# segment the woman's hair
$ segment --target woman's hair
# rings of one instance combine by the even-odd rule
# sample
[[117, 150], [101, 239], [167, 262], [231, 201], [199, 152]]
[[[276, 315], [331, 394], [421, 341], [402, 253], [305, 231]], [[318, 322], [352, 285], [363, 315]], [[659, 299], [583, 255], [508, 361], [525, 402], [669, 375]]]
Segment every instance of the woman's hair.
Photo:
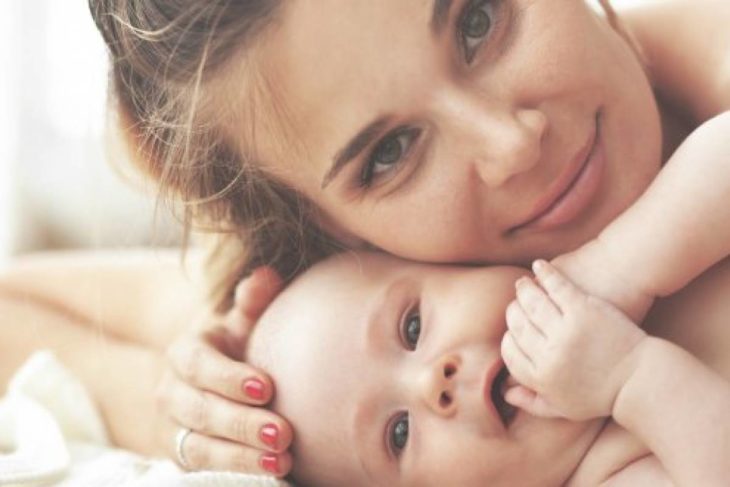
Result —
[[89, 0], [91, 13], [110, 51], [111, 58], [110, 103], [115, 110], [123, 141], [137, 167], [158, 184], [160, 202], [166, 202], [180, 216], [184, 226], [184, 249], [192, 230], [201, 230], [208, 238], [207, 274], [212, 304], [220, 311], [229, 306], [236, 283], [258, 265], [272, 265], [286, 280], [335, 249], [337, 244], [310, 223], [314, 207], [296, 192], [265, 174], [253, 155], [242, 150], [243, 143], [231, 136], [225, 125], [235, 125], [237, 115], [221, 94], [232, 93], [227, 83], [235, 82], [239, 93], [247, 86], [242, 79], [230, 80], [232, 74], [240, 76], [240, 70], [232, 68], [233, 60], [243, 64], [254, 42], [276, 18], [283, 0]]
[[[222, 311], [230, 305], [236, 283], [258, 265], [271, 265], [287, 280], [321, 258], [342, 248], [314, 224], [314, 206], [298, 193], [264, 172], [253, 150], [254, 140], [245, 140], [246, 134], [255, 134], [258, 125], [266, 124], [266, 110], [254, 110], [254, 96], [244, 96], [244, 91], [255, 92], [256, 69], [245, 69], [256, 46], [283, 6], [284, 0], [88, 0], [92, 15], [111, 53], [110, 104], [114, 107], [122, 137], [136, 166], [157, 183], [159, 200], [182, 212], [185, 248], [192, 230], [200, 230], [207, 236], [209, 247], [206, 269], [212, 305]], [[628, 38], [608, 0], [599, 0], [611, 25]], [[233, 137], [231, 128], [241, 124], [248, 125]], [[235, 94], [236, 100], [223, 99], [224, 94]]]

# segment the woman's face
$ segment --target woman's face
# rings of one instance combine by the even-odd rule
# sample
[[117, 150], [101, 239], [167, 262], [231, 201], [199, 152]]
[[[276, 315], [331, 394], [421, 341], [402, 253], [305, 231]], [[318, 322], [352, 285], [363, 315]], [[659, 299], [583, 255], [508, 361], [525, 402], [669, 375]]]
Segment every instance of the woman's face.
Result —
[[259, 134], [256, 149], [270, 172], [317, 204], [323, 214], [321, 224], [335, 234], [412, 259], [439, 262], [522, 262], [567, 251], [596, 235], [611, 219], [635, 200], [660, 168], [661, 131], [654, 97], [643, 71], [627, 43], [581, 0], [291, 0], [263, 48], [262, 74], [268, 80], [277, 129]]
[[534, 417], [507, 409], [501, 395], [503, 366], [499, 345], [506, 330], [505, 309], [514, 296], [514, 281], [526, 272], [518, 267], [459, 268], [411, 263], [376, 254], [343, 254], [314, 267], [282, 293], [265, 313], [250, 338], [247, 359], [265, 368], [278, 385], [273, 407], [293, 423], [295, 472], [308, 485], [520, 486], [563, 485], [589, 447], [601, 422], [579, 423]]

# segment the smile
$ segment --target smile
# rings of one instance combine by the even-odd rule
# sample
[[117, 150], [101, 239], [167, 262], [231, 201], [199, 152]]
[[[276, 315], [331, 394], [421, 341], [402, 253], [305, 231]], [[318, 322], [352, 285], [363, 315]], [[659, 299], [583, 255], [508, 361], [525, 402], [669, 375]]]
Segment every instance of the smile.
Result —
[[564, 225], [578, 217], [589, 204], [598, 190], [604, 163], [604, 157], [601, 133], [600, 112], [596, 115], [595, 126], [588, 140], [574, 157], [568, 169], [557, 180], [547, 192], [545, 196], [537, 203], [527, 219], [518, 225], [510, 229], [510, 233], [526, 230], [552, 230]]

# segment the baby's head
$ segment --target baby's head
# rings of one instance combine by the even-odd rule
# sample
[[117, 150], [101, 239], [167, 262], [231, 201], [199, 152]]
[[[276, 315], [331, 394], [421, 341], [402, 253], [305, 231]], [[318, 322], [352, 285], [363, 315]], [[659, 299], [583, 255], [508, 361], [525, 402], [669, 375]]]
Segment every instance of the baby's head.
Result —
[[526, 271], [513, 267], [468, 268], [416, 264], [376, 254], [338, 254], [311, 269], [289, 286], [268, 309], [254, 331], [247, 348], [248, 361], [269, 371], [277, 387], [272, 408], [290, 421], [295, 429], [293, 477], [302, 485], [391, 485], [554, 485], [568, 478], [591, 442], [595, 429], [583, 424], [536, 418], [507, 407], [499, 392], [506, 376], [500, 354], [500, 343], [505, 330], [504, 310], [514, 295], [514, 281]]

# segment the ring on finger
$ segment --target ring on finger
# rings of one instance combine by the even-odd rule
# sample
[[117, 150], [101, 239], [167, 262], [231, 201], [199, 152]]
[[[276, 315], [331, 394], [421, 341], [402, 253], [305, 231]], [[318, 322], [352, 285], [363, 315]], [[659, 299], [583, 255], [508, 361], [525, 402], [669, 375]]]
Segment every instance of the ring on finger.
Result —
[[175, 449], [176, 455], [178, 462], [181, 466], [187, 470], [191, 469], [189, 465], [184, 453], [184, 443], [187, 438], [193, 431], [189, 428], [180, 428], [177, 433], [175, 437]]

